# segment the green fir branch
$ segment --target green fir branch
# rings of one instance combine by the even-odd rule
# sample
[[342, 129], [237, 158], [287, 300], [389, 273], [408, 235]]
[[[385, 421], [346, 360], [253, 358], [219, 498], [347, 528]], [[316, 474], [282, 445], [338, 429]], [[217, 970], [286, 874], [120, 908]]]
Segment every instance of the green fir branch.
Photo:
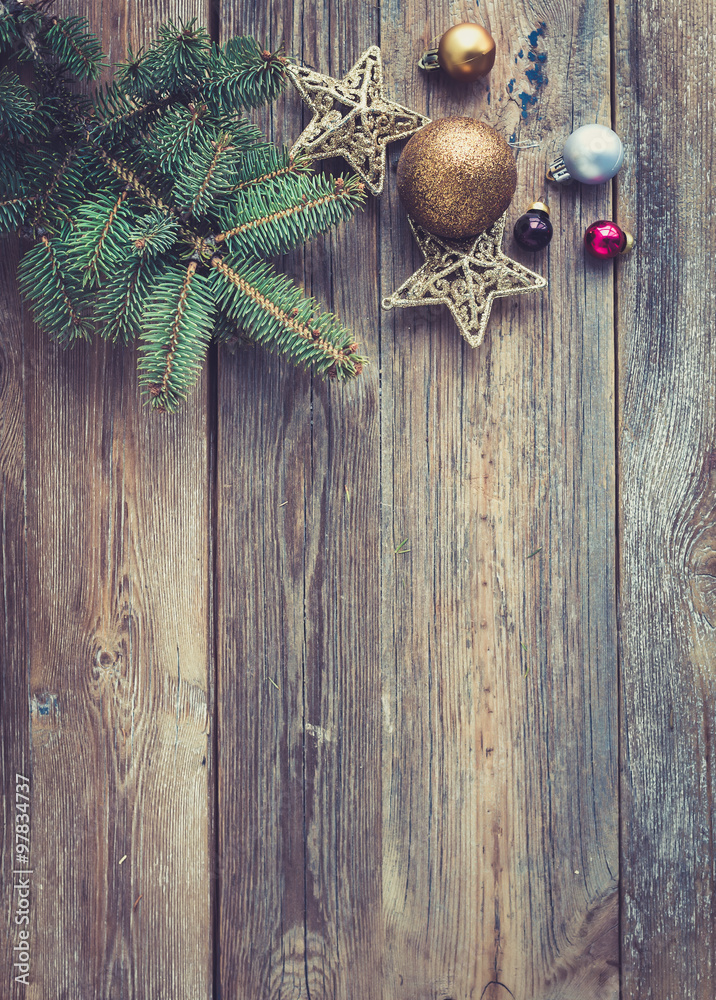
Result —
[[13, 188], [20, 190], [20, 184], [16, 178], [6, 178], [3, 182], [3, 189], [0, 193], [0, 232], [10, 232], [15, 230], [24, 222], [27, 212], [36, 200], [36, 196], [19, 195], [12, 197], [11, 192]]
[[159, 82], [159, 88], [165, 92], [194, 90], [206, 79], [211, 53], [211, 43], [208, 33], [204, 28], [196, 26], [196, 18], [187, 23], [181, 22], [177, 25], [170, 21], [160, 27], [158, 41], [149, 51], [147, 55], [148, 71], [154, 74]]
[[279, 149], [273, 146], [265, 146], [247, 151], [242, 159], [239, 171], [240, 180], [230, 193], [243, 191], [249, 188], [262, 186], [279, 182], [285, 177], [312, 172], [313, 168], [312, 160], [304, 155], [291, 156], [287, 149]]
[[148, 307], [157, 279], [163, 274], [161, 258], [175, 246], [180, 232], [178, 224], [174, 219], [163, 214], [160, 210], [153, 209], [125, 233], [124, 259], [113, 267], [110, 277], [102, 283], [96, 300], [95, 316], [100, 334], [107, 339], [120, 340], [126, 343], [140, 334], [143, 310]]
[[102, 284], [95, 301], [94, 316], [98, 332], [105, 339], [127, 343], [139, 336], [142, 331], [142, 315], [152, 295], [157, 274], [148, 256], [133, 256], [116, 268], [110, 278]]
[[100, 192], [90, 201], [84, 203], [75, 215], [73, 228], [67, 242], [67, 251], [82, 275], [82, 284], [97, 288], [103, 279], [111, 274], [112, 269], [125, 260], [131, 251], [130, 230], [136, 218], [131, 205], [126, 203], [131, 189], [126, 186], [119, 194]]
[[[244, 154], [256, 148], [265, 148], [265, 141], [259, 129], [249, 122], [234, 115], [215, 116], [204, 102], [196, 101], [184, 106], [177, 106], [167, 109], [153, 126], [142, 149], [147, 161], [160, 167], [163, 173], [172, 177], [182, 178], [187, 171], [194, 173], [200, 170], [198, 163], [203, 157], [204, 165], [208, 170], [215, 149], [212, 145], [223, 136], [227, 138], [233, 152], [231, 157], [234, 180], [239, 177]], [[200, 178], [195, 185], [198, 191], [204, 178]]]
[[46, 146], [39, 150], [32, 165], [33, 183], [40, 193], [36, 212], [32, 221], [34, 226], [41, 226], [55, 232], [59, 231], [69, 222], [72, 226], [75, 215], [92, 192], [118, 194], [124, 186], [90, 148], [77, 144], [56, 150]]
[[[205, 30], [194, 23], [167, 24], [147, 52], [129, 52], [111, 84], [90, 95], [76, 92], [69, 77], [92, 78], [102, 65], [99, 45], [80, 18], [53, 19], [45, 12], [46, 0], [0, 0], [0, 47], [17, 54], [0, 74], [0, 227], [17, 230], [39, 241], [22, 259], [18, 282], [40, 325], [66, 344], [89, 336], [93, 328], [108, 339], [125, 342], [140, 338], [140, 379], [154, 408], [174, 411], [197, 379], [210, 338], [231, 344], [244, 337], [286, 356], [293, 364], [314, 365], [319, 373], [342, 380], [360, 374], [364, 361], [350, 331], [262, 258], [278, 254], [349, 218], [366, 197], [358, 178], [313, 176], [310, 162], [267, 144], [256, 127], [240, 117], [242, 110], [274, 99], [285, 83], [285, 56], [263, 50], [254, 39], [238, 38], [213, 48]], [[15, 66], [24, 60], [33, 64], [25, 70], [30, 87], [18, 78]]]
[[280, 352], [296, 365], [313, 366], [323, 375], [342, 380], [359, 374], [367, 360], [357, 355], [358, 345], [353, 342], [352, 335], [332, 313], [322, 312], [316, 300], [306, 296], [302, 290], [283, 275], [276, 273], [267, 262], [233, 262], [216, 254], [210, 260], [212, 283], [217, 304], [227, 317], [255, 340], [271, 350]]
[[0, 12], [0, 54], [4, 53], [8, 50], [13, 48], [19, 43], [21, 36], [17, 20], [5, 9]]
[[212, 101], [221, 103], [225, 107], [237, 106], [247, 109], [270, 103], [279, 95], [285, 84], [285, 72], [286, 58], [280, 50], [273, 53], [261, 48], [255, 39], [248, 37], [237, 37], [227, 41], [223, 47], [213, 49], [209, 67], [209, 78], [206, 88], [206, 94]]
[[0, 136], [4, 136], [13, 141], [32, 137], [36, 122], [34, 118], [35, 104], [29, 89], [20, 82], [16, 75], [5, 68], [0, 73]]
[[[51, 204], [55, 209], [54, 200], [61, 202], [58, 192], [77, 152], [75, 147], [72, 147], [59, 156], [54, 150], [39, 150], [36, 160], [29, 165], [35, 174], [40, 191], [37, 202], [37, 208], [33, 222], [36, 226], [45, 221]], [[77, 195], [78, 191], [77, 182], [75, 177], [75, 183], [70, 185], [70, 190]], [[81, 204], [81, 196], [75, 200], [77, 204]], [[83, 177], [83, 185], [81, 190], [86, 190]], [[63, 207], [63, 214], [67, 215], [67, 210]], [[52, 212], [52, 216], [56, 216], [57, 212]], [[52, 218], [48, 224], [52, 227]]]
[[24, 297], [30, 301], [36, 323], [63, 344], [90, 337], [91, 327], [84, 313], [88, 301], [83, 295], [80, 282], [75, 275], [69, 262], [65, 259], [60, 241], [54, 241], [43, 235], [39, 243], [22, 258], [18, 271], [19, 288]]
[[103, 66], [103, 54], [99, 42], [91, 32], [85, 18], [74, 16], [55, 20], [54, 24], [45, 32], [42, 39], [56, 55], [64, 67], [75, 76], [81, 79], [95, 79], [99, 74]]
[[237, 166], [241, 157], [241, 150], [236, 145], [232, 136], [227, 133], [219, 133], [213, 138], [209, 136], [202, 136], [195, 148], [193, 158], [180, 175], [173, 192], [175, 202], [184, 207], [196, 217], [203, 215], [216, 201], [226, 195], [236, 182]]
[[148, 54], [143, 54], [141, 49], [135, 55], [130, 44], [128, 48], [126, 61], [118, 64], [115, 70], [115, 80], [122, 91], [142, 100], [146, 100], [159, 91], [161, 81], [158, 76], [156, 60], [151, 58]]
[[184, 165], [190, 162], [195, 148], [200, 141], [205, 125], [213, 119], [206, 104], [191, 102], [187, 105], [178, 105], [167, 109], [152, 127], [142, 148], [148, 160], [152, 162], [171, 175], [176, 176]]
[[93, 152], [111, 172], [114, 176], [128, 185], [132, 190], [145, 204], [158, 209], [167, 214], [173, 214], [174, 209], [153, 192], [152, 188], [147, 184], [132, 170], [116, 159], [110, 156], [97, 144], [93, 142], [92, 147]]
[[153, 209], [128, 233], [132, 254], [141, 257], [153, 257], [164, 255], [175, 246], [180, 235], [180, 228], [175, 219], [162, 213], [160, 209]]
[[115, 142], [126, 133], [138, 133], [156, 118], [168, 102], [151, 98], [140, 98], [123, 91], [117, 83], [112, 83], [97, 92], [95, 99], [95, 119], [89, 125], [89, 132], [92, 139], [102, 143]]
[[140, 382], [148, 391], [152, 408], [174, 412], [199, 376], [212, 331], [215, 306], [213, 295], [207, 279], [198, 273], [196, 261], [191, 261], [186, 269], [174, 267], [158, 280], [142, 317], [142, 339], [140, 363]]
[[243, 257], [255, 253], [268, 257], [284, 252], [351, 217], [356, 209], [365, 202], [365, 187], [356, 175], [335, 178], [299, 175], [285, 179], [283, 183], [268, 190], [263, 187], [246, 189], [240, 198], [231, 202], [220, 216], [222, 224], [232, 226], [215, 237], [217, 243], [225, 240], [231, 252]]
[[0, 147], [0, 233], [14, 231], [23, 224], [30, 209], [36, 202], [37, 196], [28, 180], [26, 172], [20, 173], [16, 166], [16, 158], [13, 150]]

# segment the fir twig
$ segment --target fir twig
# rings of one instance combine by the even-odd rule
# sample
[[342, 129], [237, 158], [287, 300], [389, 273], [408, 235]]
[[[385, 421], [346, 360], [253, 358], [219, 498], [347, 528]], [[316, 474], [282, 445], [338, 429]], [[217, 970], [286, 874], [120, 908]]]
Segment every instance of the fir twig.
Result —
[[99, 145], [92, 143], [92, 148], [95, 153], [117, 177], [131, 187], [145, 203], [168, 214], [174, 214], [174, 209], [165, 203], [153, 193], [150, 187], [142, 182], [137, 174], [112, 157]]
[[205, 279], [197, 271], [197, 261], [192, 260], [183, 272], [176, 269], [157, 281], [153, 298], [146, 307], [142, 320], [144, 338], [140, 363], [141, 383], [149, 390], [149, 402], [156, 409], [174, 411], [196, 379], [210, 338], [215, 308], [212, 296]]
[[19, 282], [22, 293], [31, 301], [36, 321], [47, 329], [52, 329], [59, 342], [66, 343], [79, 339], [89, 339], [91, 329], [81, 314], [79, 300], [81, 294], [76, 282], [71, 279], [52, 242], [46, 235], [42, 235], [39, 244], [23, 257], [20, 265]]
[[80, 78], [95, 79], [103, 65], [103, 58], [101, 48], [96, 38], [89, 32], [87, 21], [81, 17], [74, 16], [61, 19], [53, 19], [54, 23], [44, 35], [43, 39], [55, 52], [60, 59], [74, 75]]
[[[283, 184], [280, 191], [266, 193], [248, 192], [242, 201], [232, 203], [223, 214], [224, 218], [238, 217], [244, 221], [216, 235], [215, 242], [220, 243], [226, 240], [233, 251], [243, 255], [258, 250], [264, 257], [283, 252], [351, 216], [356, 208], [364, 201], [364, 185], [356, 175], [345, 178], [301, 177]], [[271, 211], [273, 205], [279, 206]]]
[[299, 155], [295, 157], [287, 157], [287, 162], [283, 164], [256, 176], [250, 176], [240, 182], [230, 189], [230, 193], [244, 191], [250, 188], [266, 184], [296, 174], [306, 173], [311, 170], [311, 162], [308, 158]]
[[71, 147], [67, 152], [57, 169], [52, 173], [50, 182], [46, 187], [39, 199], [38, 209], [33, 223], [37, 226], [43, 219], [49, 203], [58, 185], [66, 174], [72, 160], [76, 155], [76, 147]]
[[274, 101], [284, 86], [286, 58], [281, 50], [273, 52], [261, 48], [254, 38], [240, 37], [230, 39], [223, 48], [215, 48], [212, 53], [207, 93], [212, 100], [228, 105], [250, 108]]
[[91, 126], [91, 137], [99, 141], [110, 141], [119, 137], [124, 130], [132, 130], [140, 128], [143, 122], [157, 116], [169, 102], [169, 97], [163, 100], [151, 99], [144, 100], [123, 92], [114, 84], [97, 94], [97, 112], [96, 119]]
[[[139, 334], [141, 382], [153, 407], [173, 411], [198, 377], [209, 340], [250, 339], [328, 377], [342, 379], [358, 375], [364, 363], [352, 335], [341, 322], [263, 260], [349, 218], [365, 198], [358, 178], [314, 176], [307, 157], [295, 157], [266, 143], [257, 128], [236, 112], [273, 99], [284, 86], [286, 59], [281, 50], [269, 52], [251, 38], [232, 39], [222, 47], [212, 46], [205, 29], [194, 23], [165, 25], [147, 52], [128, 55], [112, 83], [91, 96], [76, 92], [71, 79], [96, 76], [103, 56], [84, 19], [51, 17], [44, 11], [50, 0], [0, 0], [0, 52], [14, 56], [0, 72], [0, 229], [15, 229], [38, 242], [22, 259], [18, 279], [38, 323], [65, 343], [88, 337], [94, 328], [103, 337], [128, 341]], [[32, 61], [33, 81], [20, 80], [15, 63]]]
[[[95, 205], [88, 206], [91, 211], [88, 238], [88, 256], [82, 267], [84, 273], [83, 282], [90, 283], [99, 277], [99, 266], [111, 241], [111, 236], [114, 224], [128, 196], [130, 189], [128, 185], [108, 206], [109, 210], [103, 224], [101, 216], [95, 215]], [[97, 222], [101, 223], [101, 229], [97, 232]], [[125, 233], [121, 232], [120, 239], [124, 237]], [[122, 253], [119, 249], [117, 256]]]
[[[241, 320], [246, 313], [259, 310], [274, 321], [274, 325], [266, 324], [262, 327], [254, 327], [251, 334], [267, 346], [280, 343], [284, 353], [299, 363], [315, 363], [320, 370], [331, 377], [358, 376], [366, 359], [357, 356], [357, 343], [335, 344], [335, 340], [346, 340], [350, 337], [337, 323], [331, 314], [316, 314], [316, 304], [311, 300], [303, 300], [315, 322], [312, 326], [301, 317], [299, 305], [293, 303], [299, 299], [298, 290], [281, 276], [273, 275], [273, 282], [266, 280], [268, 276], [264, 268], [254, 267], [252, 276], [243, 276], [230, 266], [217, 254], [210, 258], [210, 266], [228, 283], [240, 292], [245, 300], [244, 306], [235, 302], [234, 313]], [[282, 294], [293, 304], [287, 309], [274, 300]], [[262, 280], [274, 292], [274, 296], [260, 290], [258, 283]], [[281, 343], [281, 333], [288, 333], [292, 338]], [[223, 305], [231, 310], [230, 300], [224, 299]]]
[[141, 315], [143, 304], [149, 298], [151, 283], [146, 257], [139, 257], [134, 259], [111, 276], [101, 288], [95, 305], [95, 314], [100, 334], [106, 339], [127, 343], [141, 331]]
[[0, 197], [0, 232], [14, 230], [21, 225], [31, 205], [36, 201], [38, 196], [29, 192], [24, 180], [17, 173], [8, 171], [2, 179], [2, 197]]
[[169, 347], [166, 353], [166, 359], [160, 383], [151, 385], [150, 392], [153, 397], [165, 396], [168, 390], [173, 366], [179, 342], [179, 332], [187, 302], [191, 280], [196, 272], [197, 266], [196, 261], [190, 261], [181, 289], [176, 311], [175, 318], [169, 333]]
[[0, 134], [12, 141], [29, 138], [33, 132], [33, 114], [35, 110], [35, 105], [29, 90], [18, 79], [12, 72], [5, 68], [0, 71]]

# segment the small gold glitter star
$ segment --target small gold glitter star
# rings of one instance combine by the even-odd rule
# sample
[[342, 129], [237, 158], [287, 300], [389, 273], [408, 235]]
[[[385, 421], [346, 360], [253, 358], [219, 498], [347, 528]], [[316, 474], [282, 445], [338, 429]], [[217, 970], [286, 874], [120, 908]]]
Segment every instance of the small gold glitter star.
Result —
[[313, 118], [291, 149], [291, 155], [301, 153], [315, 159], [342, 157], [351, 165], [374, 195], [379, 195], [383, 189], [387, 144], [411, 136], [431, 120], [385, 98], [383, 92], [383, 75], [380, 48], [373, 46], [366, 50], [342, 81], [309, 69], [289, 64], [286, 68], [290, 78], [313, 113]]
[[382, 300], [383, 309], [436, 304], [443, 304], [448, 306], [463, 336], [472, 347], [478, 347], [483, 341], [494, 298], [533, 291], [546, 287], [546, 279], [506, 256], [501, 248], [505, 222], [504, 213], [489, 229], [475, 237], [461, 241], [439, 238], [429, 233], [407, 216], [426, 262], [391, 295]]

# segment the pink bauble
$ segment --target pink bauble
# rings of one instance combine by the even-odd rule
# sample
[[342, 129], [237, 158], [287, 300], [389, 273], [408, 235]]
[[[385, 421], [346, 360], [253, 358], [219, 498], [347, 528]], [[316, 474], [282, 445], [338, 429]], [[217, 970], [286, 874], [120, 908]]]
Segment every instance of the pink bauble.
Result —
[[600, 220], [590, 225], [585, 232], [584, 240], [586, 249], [592, 256], [602, 259], [616, 257], [627, 248], [627, 235], [616, 223], [605, 220]]

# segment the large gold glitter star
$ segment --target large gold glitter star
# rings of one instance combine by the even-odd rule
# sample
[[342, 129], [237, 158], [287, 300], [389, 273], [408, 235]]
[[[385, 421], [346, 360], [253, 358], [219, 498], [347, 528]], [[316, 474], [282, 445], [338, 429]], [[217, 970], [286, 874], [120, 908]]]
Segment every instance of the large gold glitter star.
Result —
[[448, 306], [463, 336], [472, 347], [478, 347], [483, 341], [494, 298], [533, 291], [546, 287], [546, 279], [503, 254], [501, 247], [505, 223], [504, 213], [489, 229], [475, 237], [459, 241], [440, 238], [429, 233], [407, 216], [426, 262], [391, 295], [383, 299], [383, 309], [438, 304]]
[[291, 155], [300, 153], [315, 159], [342, 157], [353, 167], [374, 195], [379, 195], [383, 189], [387, 143], [410, 137], [430, 119], [386, 99], [383, 93], [383, 75], [380, 48], [374, 45], [364, 52], [346, 76], [340, 81], [304, 67], [289, 64], [286, 68], [290, 78], [313, 113], [313, 118], [291, 149]]

